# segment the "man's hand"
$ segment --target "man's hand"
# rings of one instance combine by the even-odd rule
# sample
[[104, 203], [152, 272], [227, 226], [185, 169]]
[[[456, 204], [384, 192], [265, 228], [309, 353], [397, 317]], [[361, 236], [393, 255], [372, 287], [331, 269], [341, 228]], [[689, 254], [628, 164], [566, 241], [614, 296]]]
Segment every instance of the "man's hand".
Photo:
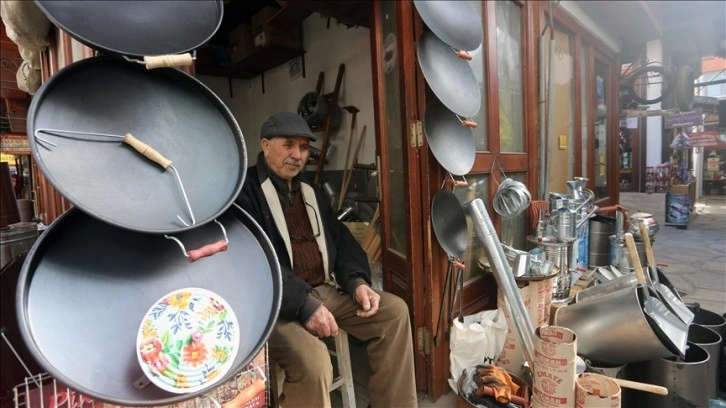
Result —
[[361, 284], [356, 287], [354, 297], [357, 303], [361, 305], [362, 310], [358, 310], [356, 313], [358, 317], [369, 317], [375, 315], [378, 311], [380, 299], [380, 295], [373, 290], [372, 288], [365, 284]]
[[320, 338], [335, 336], [338, 332], [338, 326], [332, 313], [323, 305], [321, 305], [304, 325], [305, 329], [313, 335]]

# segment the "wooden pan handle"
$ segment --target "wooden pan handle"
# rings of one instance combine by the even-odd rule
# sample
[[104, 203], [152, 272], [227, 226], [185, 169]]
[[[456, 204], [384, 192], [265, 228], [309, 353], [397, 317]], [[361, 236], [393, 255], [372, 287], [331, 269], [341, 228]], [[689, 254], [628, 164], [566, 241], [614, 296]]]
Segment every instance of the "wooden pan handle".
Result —
[[456, 50], [456, 57], [462, 59], [469, 61], [473, 60], [472, 59], [472, 56], [467, 52], [462, 50], [458, 50], [457, 52]]
[[652, 384], [633, 381], [610, 377], [609, 378], [615, 382], [621, 387], [629, 388], [656, 394], [661, 395], [668, 395], [668, 389], [664, 387]]
[[640, 260], [638, 255], [636, 245], [632, 233], [624, 233], [624, 239], [626, 243], [631, 259], [638, 284], [645, 285], [646, 281], [644, 273], [640, 263]]
[[468, 186], [468, 182], [464, 180], [459, 181], [454, 179], [451, 177], [450, 176], [447, 180], [447, 183], [450, 184], [455, 187], [463, 187]]
[[647, 265], [651, 266], [655, 266], [656, 264], [647, 227], [643, 222], [639, 223], [639, 228], [644, 244], [645, 251], [647, 259]]
[[144, 56], [144, 62], [147, 69], [151, 69], [163, 67], [191, 66], [193, 62], [193, 59], [190, 53], [186, 53], [182, 54], [172, 55], [148, 56]]
[[206, 245], [198, 249], [188, 251], [187, 256], [190, 262], [194, 262], [199, 259], [213, 255], [219, 252], [226, 251], [228, 246], [227, 241], [223, 240], [218, 241], [218, 242]]
[[157, 151], [146, 144], [135, 138], [131, 133], [127, 133], [122, 141], [130, 146], [140, 153], [145, 157], [150, 160], [160, 165], [162, 168], [166, 169], [173, 163], [167, 159]]

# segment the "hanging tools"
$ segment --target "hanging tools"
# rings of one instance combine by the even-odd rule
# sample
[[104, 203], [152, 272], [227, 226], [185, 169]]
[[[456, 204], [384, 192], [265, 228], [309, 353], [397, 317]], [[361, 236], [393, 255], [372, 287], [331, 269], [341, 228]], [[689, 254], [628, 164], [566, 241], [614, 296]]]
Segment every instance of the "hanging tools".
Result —
[[115, 142], [118, 140], [104, 140], [86, 139], [82, 136], [104, 137], [114, 139], [119, 139], [124, 143], [130, 146], [135, 150], [148, 159], [158, 164], [165, 170], [169, 168], [173, 170], [191, 220], [191, 224], [187, 223], [181, 216], [177, 214], [177, 219], [184, 225], [188, 227], [196, 224], [195, 218], [180, 176], [178, 170], [172, 165], [172, 161], [166, 158], [153, 148], [137, 139], [130, 133], [123, 135], [65, 130], [45, 128], [40, 128], [35, 130], [34, 135], [35, 139], [42, 145], [50, 150], [49, 146], [57, 147], [59, 145], [43, 138], [38, 134], [43, 133], [59, 137], [98, 142]]

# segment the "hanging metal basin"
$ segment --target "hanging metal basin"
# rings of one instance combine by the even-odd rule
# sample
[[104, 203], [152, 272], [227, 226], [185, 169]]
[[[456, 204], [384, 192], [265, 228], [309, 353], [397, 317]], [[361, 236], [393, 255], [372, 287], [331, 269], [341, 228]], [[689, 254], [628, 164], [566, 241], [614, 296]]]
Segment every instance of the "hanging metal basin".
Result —
[[[236, 316], [241, 336], [237, 353], [231, 368], [218, 383], [222, 383], [243, 370], [264, 345], [276, 321], [279, 310], [282, 286], [278, 260], [269, 240], [258, 225], [246, 212], [234, 205], [217, 220], [225, 227], [228, 249], [190, 263], [176, 243], [158, 234], [145, 234], [118, 228], [90, 217], [76, 208], [67, 211], [46, 229], [29, 253], [18, 280], [16, 305], [20, 332], [32, 356], [53, 378], [86, 396], [122, 406], [161, 406], [183, 401], [208, 391], [213, 386], [183, 394], [172, 393], [149, 383], [137, 358], [137, 333], [148, 310], [161, 296], [182, 288], [201, 288], [214, 292], [225, 300]], [[215, 222], [175, 235], [188, 249], [222, 239], [223, 232]]]
[[473, 133], [469, 127], [464, 126], [458, 118], [437, 99], [433, 99], [427, 104], [424, 121], [425, 135], [430, 149], [443, 168], [453, 175], [462, 176], [468, 173], [473, 166], [476, 156], [476, 148]]
[[434, 34], [451, 47], [461, 50], [472, 51], [481, 45], [483, 37], [481, 10], [474, 1], [446, 1], [414, 0], [414, 4], [421, 18]]
[[210, 40], [221, 24], [223, 13], [223, 5], [221, 0], [192, 1], [182, 0], [149, 1], [145, 0], [101, 1], [86, 1], [36, 0], [36, 3], [50, 20], [77, 40], [94, 49], [99, 49], [118, 54], [134, 56], [153, 56], [184, 53], [197, 48]]
[[[98, 57], [80, 61], [66, 67], [54, 75], [39, 89], [30, 106], [27, 124], [31, 151], [36, 162], [50, 183], [69, 201], [94, 217], [123, 228], [150, 233], [174, 233], [207, 223], [219, 216], [230, 206], [241, 190], [246, 170], [246, 150], [242, 133], [234, 117], [222, 101], [200, 81], [175, 68], [162, 68], [150, 70], [117, 57]], [[116, 137], [89, 135], [60, 134], [53, 130], [100, 133], [119, 136], [129, 134], [152, 148], [172, 163], [167, 170]]]
[[417, 53], [420, 66], [426, 81], [435, 94], [448, 109], [460, 116], [468, 118], [478, 114], [481, 104], [481, 90], [469, 61], [457, 57], [454, 50], [430, 31], [422, 32], [417, 45]]

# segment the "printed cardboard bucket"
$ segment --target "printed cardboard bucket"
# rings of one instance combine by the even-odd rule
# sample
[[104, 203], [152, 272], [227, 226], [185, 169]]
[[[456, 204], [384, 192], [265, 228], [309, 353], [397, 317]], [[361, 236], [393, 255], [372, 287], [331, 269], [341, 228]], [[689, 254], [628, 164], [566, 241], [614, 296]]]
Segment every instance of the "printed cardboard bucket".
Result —
[[574, 405], [575, 397], [576, 365], [577, 351], [576, 336], [574, 332], [566, 328], [557, 326], [546, 326], [535, 329], [535, 344], [533, 392], [532, 407], [554, 408], [565, 407], [569, 408]]
[[602, 375], [594, 373], [583, 373], [577, 378], [576, 385], [575, 408], [621, 408], [621, 391], [620, 386], [611, 379]]

